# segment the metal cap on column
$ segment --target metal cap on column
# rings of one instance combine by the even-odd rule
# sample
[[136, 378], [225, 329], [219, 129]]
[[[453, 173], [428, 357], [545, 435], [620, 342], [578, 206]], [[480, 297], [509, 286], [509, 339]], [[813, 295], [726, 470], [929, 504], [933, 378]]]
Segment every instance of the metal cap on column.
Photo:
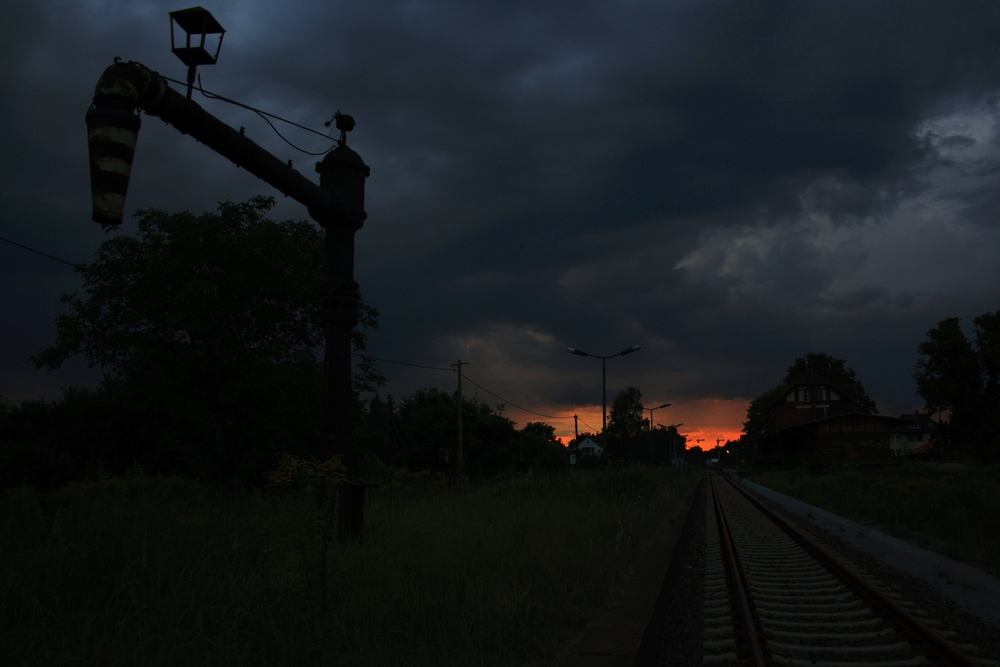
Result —
[[363, 161], [360, 155], [347, 146], [346, 133], [354, 128], [355, 124], [353, 117], [337, 112], [334, 117], [337, 129], [341, 130], [341, 136], [338, 147], [326, 154], [323, 160], [316, 163], [316, 172], [320, 174], [320, 186], [329, 193], [339, 209], [337, 224], [349, 223], [356, 231], [362, 227], [367, 215], [364, 209], [365, 189], [365, 179], [370, 176], [370, 168]]

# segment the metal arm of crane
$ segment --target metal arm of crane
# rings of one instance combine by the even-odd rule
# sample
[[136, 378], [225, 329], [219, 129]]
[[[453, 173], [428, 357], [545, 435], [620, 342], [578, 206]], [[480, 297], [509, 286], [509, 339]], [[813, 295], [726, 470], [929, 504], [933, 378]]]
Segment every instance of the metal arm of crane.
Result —
[[362, 223], [367, 214], [348, 203], [334, 198], [319, 186], [239, 132], [213, 116], [196, 103], [170, 88], [166, 80], [156, 72], [136, 62], [116, 62], [103, 73], [96, 87], [93, 105], [87, 116], [90, 137], [92, 185], [94, 192], [94, 220], [106, 224], [120, 224], [139, 124], [135, 109], [142, 109], [147, 115], [160, 118], [183, 133], [189, 135], [307, 207], [311, 217], [325, 227], [346, 215]]

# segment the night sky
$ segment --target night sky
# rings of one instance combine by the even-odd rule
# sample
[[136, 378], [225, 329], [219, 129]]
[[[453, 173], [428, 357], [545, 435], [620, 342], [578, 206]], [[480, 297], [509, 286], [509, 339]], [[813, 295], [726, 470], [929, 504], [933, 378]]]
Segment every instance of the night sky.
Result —
[[[639, 343], [641, 352], [608, 361], [608, 402], [625, 385], [639, 386], [649, 405], [673, 402], [654, 419], [708, 440], [738, 434], [748, 400], [778, 383], [796, 356], [821, 351], [847, 360], [886, 415], [922, 406], [913, 381], [918, 346], [937, 321], [1000, 309], [1000, 125], [1000, 4], [993, 2], [561, 2], [209, 2], [204, 4], [227, 30], [218, 65], [200, 69], [205, 88], [320, 130], [338, 108], [358, 121], [347, 142], [371, 167], [366, 206], [369, 218], [357, 237], [357, 278], [366, 301], [381, 310], [380, 330], [370, 333], [370, 352], [378, 357], [436, 367], [467, 360], [466, 375], [506, 400], [547, 415], [580, 415], [595, 428], [600, 422], [601, 361], [566, 354], [567, 345], [605, 356]], [[89, 262], [106, 233], [91, 220], [85, 116], [98, 77], [117, 55], [182, 80], [186, 69], [170, 52], [168, 12], [188, 5], [164, 2], [9, 0], [0, 7], [0, 198], [0, 236], [74, 262]], [[101, 373], [80, 360], [52, 374], [34, 370], [25, 359], [53, 343], [61, 294], [81, 289], [73, 268], [0, 242], [0, 396], [55, 399], [66, 384], [96, 385]], [[305, 208], [158, 119], [144, 116], [126, 207], [201, 212], [260, 193], [278, 196], [274, 219], [307, 219]], [[195, 101], [313, 179], [316, 159], [288, 147], [257, 115], [196, 93]], [[394, 397], [429, 385], [454, 390], [453, 374], [384, 363]], [[278, 127], [293, 143], [315, 152], [330, 143], [289, 126]], [[572, 434], [572, 419], [548, 420], [508, 407], [515, 421], [544, 420]]]

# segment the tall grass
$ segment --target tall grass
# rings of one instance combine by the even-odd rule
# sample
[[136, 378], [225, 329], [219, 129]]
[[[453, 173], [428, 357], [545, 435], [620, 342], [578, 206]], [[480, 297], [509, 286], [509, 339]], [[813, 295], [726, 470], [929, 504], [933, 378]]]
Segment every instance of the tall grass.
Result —
[[308, 489], [278, 497], [211, 488], [178, 478], [113, 479], [61, 489], [48, 499], [27, 486], [7, 492], [0, 504], [0, 665], [163, 665], [513, 665], [544, 657], [554, 641], [567, 636], [604, 600], [645, 541], [694, 485], [697, 476], [667, 468], [629, 468], [515, 479], [465, 488], [461, 493], [428, 485], [376, 489], [368, 495], [365, 542], [334, 546], [328, 556], [328, 609], [323, 613], [317, 599], [318, 538], [315, 523], [316, 502]]
[[804, 471], [769, 471], [752, 474], [753, 481], [853, 520], [875, 523], [888, 534], [909, 539], [926, 548], [959, 560], [970, 561], [994, 575], [1000, 573], [1000, 466], [972, 467], [959, 470], [940, 470], [921, 463], [908, 463], [901, 466], [872, 469], [828, 469], [820, 474], [808, 474]]

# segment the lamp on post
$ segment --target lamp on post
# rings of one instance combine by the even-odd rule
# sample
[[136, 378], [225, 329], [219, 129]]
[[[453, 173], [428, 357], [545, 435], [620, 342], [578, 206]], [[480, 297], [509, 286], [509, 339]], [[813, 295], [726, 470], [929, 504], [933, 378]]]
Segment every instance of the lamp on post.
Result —
[[607, 453], [607, 440], [606, 433], [607, 419], [606, 396], [606, 360], [612, 358], [619, 356], [625, 356], [641, 349], [640, 345], [635, 345], [613, 355], [601, 356], [588, 353], [581, 350], [570, 347], [567, 348], [567, 352], [585, 357], [594, 357], [602, 360], [602, 445]]
[[[174, 54], [188, 67], [187, 84], [187, 99], [191, 99], [193, 86], [196, 76], [196, 70], [199, 65], [215, 65], [217, 61], [225, 31], [209, 11], [199, 6], [170, 12], [171, 47]], [[176, 46], [174, 28], [174, 22], [187, 34], [184, 46]], [[208, 35], [219, 35], [214, 56], [205, 48]], [[199, 42], [192, 46], [192, 36]]]
[[672, 403], [666, 403], [651, 409], [642, 405], [642, 409], [650, 411], [649, 427], [651, 447], [651, 454], [650, 465], [652, 465], [654, 460], [654, 441], [655, 443], [653, 432], [653, 411], [664, 408], [669, 407]]
[[[671, 439], [671, 453], [672, 451], [671, 463], [676, 466], [677, 457], [676, 448], [676, 441], [674, 436], [671, 433], [669, 436]], [[680, 423], [674, 424], [668, 426], [660, 424], [656, 424], [669, 432], [669, 429], [674, 428], [676, 433], [676, 430], [684, 423]]]

